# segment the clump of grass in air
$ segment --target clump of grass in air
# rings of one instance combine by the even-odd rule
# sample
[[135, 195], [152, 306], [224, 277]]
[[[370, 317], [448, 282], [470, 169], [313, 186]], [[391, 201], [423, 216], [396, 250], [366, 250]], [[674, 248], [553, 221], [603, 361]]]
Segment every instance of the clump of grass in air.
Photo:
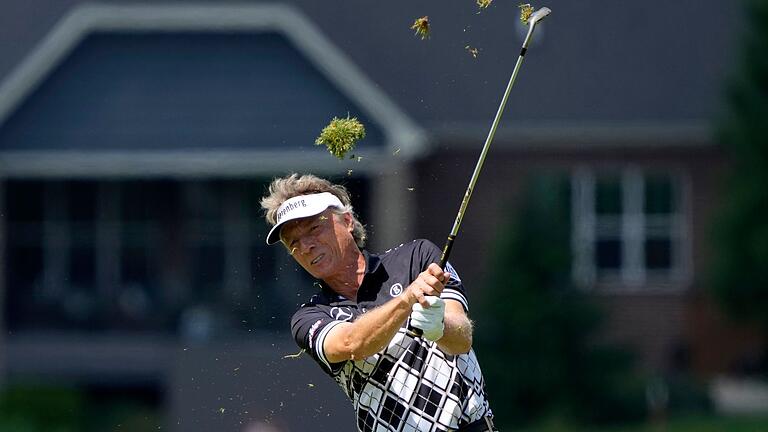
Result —
[[488, 7], [492, 2], [492, 0], [477, 0], [476, 2], [478, 6], [482, 9], [484, 9]]
[[316, 145], [324, 145], [328, 148], [329, 152], [339, 159], [343, 159], [346, 154], [355, 147], [357, 141], [365, 137], [365, 127], [354, 117], [340, 118], [334, 117], [329, 124], [321, 132], [315, 142]]
[[421, 37], [422, 40], [428, 38], [430, 33], [430, 25], [429, 21], [428, 16], [424, 16], [416, 19], [411, 27], [412, 30], [414, 30], [416, 35]]
[[534, 10], [532, 6], [531, 5], [526, 3], [527, 4], [520, 4], [519, 7], [521, 10], [521, 14], [520, 18], [523, 23], [527, 25], [530, 17]]

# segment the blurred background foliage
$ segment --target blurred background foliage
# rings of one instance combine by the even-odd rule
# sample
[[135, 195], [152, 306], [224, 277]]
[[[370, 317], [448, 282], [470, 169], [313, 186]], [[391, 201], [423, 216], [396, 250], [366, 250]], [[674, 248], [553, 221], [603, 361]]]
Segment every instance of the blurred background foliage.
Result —
[[676, 418], [662, 423], [655, 423], [615, 426], [608, 426], [597, 428], [593, 426], [580, 427], [556, 421], [542, 424], [531, 428], [514, 429], [520, 432], [584, 432], [598, 430], [602, 432], [659, 432], [663, 431], [686, 432], [752, 432], [765, 431], [768, 418], [743, 416], [735, 417], [698, 416]]
[[[768, 58], [765, 54], [768, 50], [768, 1], [752, 0], [747, 3], [747, 17], [749, 25], [742, 37], [742, 61], [730, 83], [727, 96], [728, 111], [719, 125], [718, 141], [724, 145], [731, 163], [731, 171], [722, 195], [723, 199], [720, 214], [714, 225], [714, 243], [715, 257], [711, 274], [713, 292], [726, 311], [735, 319], [757, 323], [765, 330], [763, 334], [768, 336], [768, 244]], [[748, 372], [768, 373], [768, 354], [748, 367]]]
[[28, 383], [9, 386], [0, 394], [0, 432], [99, 432], [116, 430], [130, 432], [141, 432], [162, 429], [161, 416], [157, 409], [137, 401], [129, 396], [95, 394], [82, 388], [33, 384]]
[[0, 396], [0, 430], [5, 431], [30, 432], [46, 431], [57, 432], [71, 432], [79, 431], [84, 419], [84, 402], [82, 394], [75, 390], [59, 388], [36, 386], [8, 387]]

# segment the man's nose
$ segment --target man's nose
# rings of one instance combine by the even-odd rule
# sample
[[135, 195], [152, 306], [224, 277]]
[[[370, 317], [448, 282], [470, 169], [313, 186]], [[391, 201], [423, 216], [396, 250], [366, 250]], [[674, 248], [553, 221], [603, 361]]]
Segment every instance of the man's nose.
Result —
[[314, 247], [314, 241], [310, 238], [303, 238], [299, 240], [300, 253], [305, 254], [311, 251]]

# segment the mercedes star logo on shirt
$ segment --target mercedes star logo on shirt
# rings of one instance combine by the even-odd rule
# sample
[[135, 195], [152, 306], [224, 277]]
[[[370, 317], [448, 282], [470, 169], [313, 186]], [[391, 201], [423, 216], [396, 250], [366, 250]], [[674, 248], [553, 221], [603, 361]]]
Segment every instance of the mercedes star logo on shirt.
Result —
[[348, 307], [333, 307], [330, 312], [331, 316], [336, 320], [341, 321], [350, 321], [353, 316], [351, 309]]

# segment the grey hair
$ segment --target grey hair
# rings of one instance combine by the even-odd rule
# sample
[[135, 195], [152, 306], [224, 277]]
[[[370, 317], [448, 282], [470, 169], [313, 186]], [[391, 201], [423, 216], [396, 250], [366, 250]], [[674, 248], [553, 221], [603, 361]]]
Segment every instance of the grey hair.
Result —
[[352, 235], [358, 247], [363, 248], [367, 239], [367, 233], [365, 227], [358, 219], [353, 209], [348, 192], [344, 186], [338, 184], [334, 184], [327, 180], [311, 174], [302, 174], [294, 173], [285, 177], [273, 179], [268, 189], [268, 194], [261, 199], [260, 203], [265, 212], [265, 219], [273, 227], [276, 223], [276, 216], [278, 209], [283, 202], [296, 196], [326, 192], [332, 193], [341, 201], [344, 207], [340, 209], [334, 208], [333, 212], [340, 215], [348, 213], [352, 216], [353, 224]]

